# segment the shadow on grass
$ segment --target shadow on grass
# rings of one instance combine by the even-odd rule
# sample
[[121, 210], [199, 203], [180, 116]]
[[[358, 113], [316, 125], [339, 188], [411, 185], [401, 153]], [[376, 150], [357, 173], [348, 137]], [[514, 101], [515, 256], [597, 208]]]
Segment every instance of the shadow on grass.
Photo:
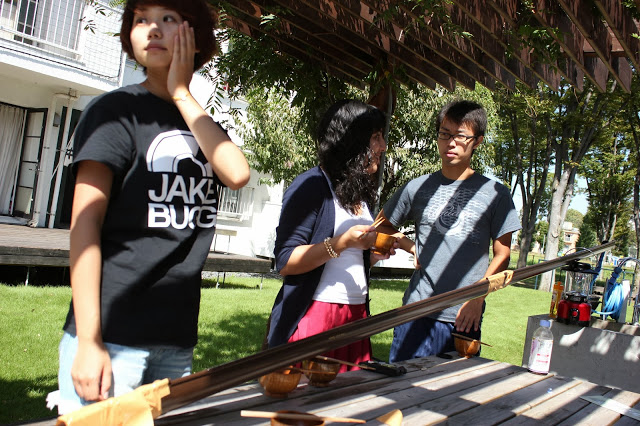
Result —
[[0, 380], [0, 424], [21, 424], [25, 422], [33, 422], [39, 420], [51, 420], [57, 418], [57, 410], [50, 410], [46, 408], [46, 397], [48, 393], [57, 389], [57, 375], [46, 375], [48, 376], [37, 377], [30, 380], [20, 380], [16, 381], [4, 380]]
[[508, 284], [514, 287], [517, 287], [531, 289], [535, 289], [535, 283], [528, 281], [519, 281]]
[[223, 283], [221, 279], [218, 283], [215, 279], [202, 279], [202, 288], [208, 288], [231, 289], [239, 289], [243, 290], [260, 288], [260, 284], [244, 283], [239, 283], [227, 280]]
[[408, 279], [380, 279], [372, 278], [370, 286], [370, 290], [381, 289], [392, 291], [397, 291], [403, 293], [407, 289], [409, 283]]
[[260, 350], [266, 329], [267, 316], [247, 313], [238, 313], [209, 327], [201, 326], [199, 333], [199, 341], [194, 352], [194, 360], [193, 371], [196, 372], [254, 354]]
[[15, 286], [20, 285], [25, 285], [28, 279], [28, 284], [34, 286], [69, 286], [69, 267], [44, 267], [40, 266], [36, 267], [19, 266], [11, 265], [0, 265], [0, 277], [2, 277], [2, 282], [6, 284]]

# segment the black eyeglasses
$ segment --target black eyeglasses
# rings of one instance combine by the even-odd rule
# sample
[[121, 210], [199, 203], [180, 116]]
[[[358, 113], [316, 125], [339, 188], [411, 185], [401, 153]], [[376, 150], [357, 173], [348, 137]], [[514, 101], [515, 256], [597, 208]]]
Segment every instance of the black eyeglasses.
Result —
[[445, 132], [440, 131], [439, 133], [438, 131], [438, 137], [439, 139], [447, 141], [453, 138], [455, 142], [460, 143], [464, 143], [471, 139], [476, 138], [478, 137], [474, 135], [470, 136], [469, 136], [462, 134], [455, 134], [455, 135]]

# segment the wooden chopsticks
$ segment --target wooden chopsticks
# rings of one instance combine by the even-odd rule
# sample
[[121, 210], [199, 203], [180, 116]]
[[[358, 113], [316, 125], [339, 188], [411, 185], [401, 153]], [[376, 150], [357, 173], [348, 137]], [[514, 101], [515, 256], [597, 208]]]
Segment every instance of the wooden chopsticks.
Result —
[[[385, 221], [385, 217], [383, 216], [379, 217], [372, 223], [372, 225], [375, 229]], [[365, 237], [368, 233], [369, 232], [364, 232], [357, 238], [360, 239], [361, 239]]]
[[376, 228], [380, 225], [385, 221], [385, 217], [384, 216], [380, 216], [373, 222], [372, 226], [375, 228]]
[[[472, 341], [477, 340], [466, 336], [455, 333], [450, 333], [453, 335], [451, 336], [457, 337], [463, 340]], [[492, 345], [479, 341], [479, 343], [486, 346], [493, 347]]]
[[316, 420], [321, 419], [325, 421], [351, 423], [365, 423], [366, 421], [361, 419], [337, 417], [319, 416], [303, 413], [292, 413], [270, 412], [262, 411], [242, 410], [240, 414], [244, 417], [274, 418], [297, 420]]
[[310, 370], [291, 366], [286, 368], [277, 370], [275, 371], [281, 371], [290, 370], [297, 373], [308, 374], [316, 373], [319, 371], [317, 370]]
[[314, 358], [326, 361], [333, 362], [359, 368], [367, 370], [371, 370], [375, 371], [375, 368], [367, 366], [357, 364], [333, 358], [318, 355]]

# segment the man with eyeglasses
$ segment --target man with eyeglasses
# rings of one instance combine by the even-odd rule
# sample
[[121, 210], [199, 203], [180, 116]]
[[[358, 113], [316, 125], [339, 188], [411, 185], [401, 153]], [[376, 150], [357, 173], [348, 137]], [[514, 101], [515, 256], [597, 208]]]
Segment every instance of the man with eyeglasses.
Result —
[[[398, 228], [411, 223], [415, 225], [416, 243], [398, 232], [400, 247], [413, 255], [416, 268], [403, 298], [404, 305], [467, 286], [485, 277], [506, 269], [509, 263], [511, 235], [521, 227], [509, 190], [502, 184], [475, 172], [471, 167], [471, 159], [474, 151], [483, 141], [487, 123], [486, 112], [482, 106], [474, 102], [463, 100], [447, 104], [439, 113], [436, 124], [438, 149], [441, 160], [441, 170], [415, 179], [401, 187], [383, 207], [378, 216], [386, 219], [379, 228], [388, 233], [397, 232]], [[454, 351], [453, 331], [480, 340], [480, 328], [485, 305], [484, 296], [396, 327], [390, 353], [390, 363]], [[489, 247], [493, 241], [493, 258], [489, 262]]]

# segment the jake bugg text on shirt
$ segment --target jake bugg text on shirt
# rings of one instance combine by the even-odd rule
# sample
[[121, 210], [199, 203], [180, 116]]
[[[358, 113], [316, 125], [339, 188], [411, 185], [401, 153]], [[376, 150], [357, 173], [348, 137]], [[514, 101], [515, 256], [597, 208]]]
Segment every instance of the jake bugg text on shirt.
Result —
[[182, 230], [188, 226], [192, 229], [196, 227], [207, 228], [213, 227], [216, 222], [217, 200], [215, 182], [210, 164], [200, 161], [197, 157], [199, 147], [191, 132], [177, 130], [162, 133], [156, 137], [150, 146], [146, 156], [148, 172], [160, 173], [162, 177], [160, 189], [151, 189], [147, 192], [149, 197], [148, 210], [148, 227], [171, 227]]

